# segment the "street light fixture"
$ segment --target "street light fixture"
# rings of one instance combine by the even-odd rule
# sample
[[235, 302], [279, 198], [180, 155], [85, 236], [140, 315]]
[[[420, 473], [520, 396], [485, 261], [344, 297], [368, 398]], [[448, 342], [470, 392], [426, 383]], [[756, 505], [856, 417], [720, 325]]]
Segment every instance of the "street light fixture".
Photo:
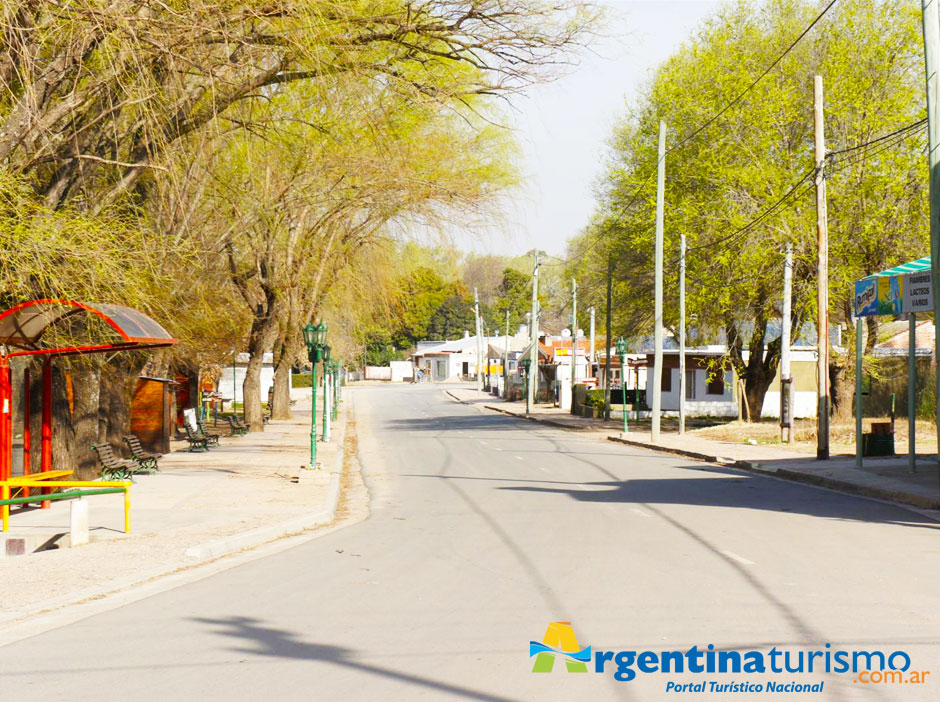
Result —
[[311, 380], [311, 418], [310, 449], [310, 469], [317, 469], [316, 455], [317, 451], [316, 442], [316, 366], [322, 359], [326, 347], [327, 329], [325, 324], [321, 322], [315, 326], [310, 322], [301, 329], [308, 352], [308, 360], [312, 363]]
[[623, 427], [623, 432], [627, 434], [628, 430], [626, 404], [626, 370], [625, 357], [627, 354], [628, 344], [621, 336], [616, 343], [616, 354], [620, 357], [621, 365], [621, 383], [622, 405]]
[[529, 404], [528, 381], [529, 383], [529, 372], [531, 364], [531, 358], [527, 357], [520, 360], [523, 371], [524, 381], [524, 388], [526, 400], [526, 416], [528, 416], [530, 411]]

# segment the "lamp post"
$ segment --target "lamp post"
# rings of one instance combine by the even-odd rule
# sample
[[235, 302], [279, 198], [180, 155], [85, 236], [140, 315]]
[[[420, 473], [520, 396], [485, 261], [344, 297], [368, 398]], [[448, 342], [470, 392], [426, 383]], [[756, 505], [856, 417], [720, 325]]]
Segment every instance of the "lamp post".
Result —
[[332, 407], [331, 418], [334, 423], [338, 415], [339, 393], [339, 371], [340, 365], [339, 361], [333, 361], [331, 365], [332, 391]]
[[315, 326], [309, 322], [301, 329], [308, 352], [308, 358], [312, 365], [311, 376], [311, 422], [310, 445], [310, 469], [317, 469], [316, 454], [317, 450], [316, 443], [316, 364], [321, 361], [324, 349], [326, 345], [327, 327], [322, 322]]
[[526, 357], [520, 360], [522, 366], [524, 379], [524, 387], [526, 399], [526, 416], [529, 416], [529, 395], [528, 391], [529, 373], [531, 363], [531, 359]]
[[621, 382], [622, 404], [623, 428], [624, 433], [628, 433], [628, 424], [626, 406], [626, 372], [625, 357], [627, 353], [627, 343], [621, 336], [616, 343], [616, 350], [621, 362]]
[[331, 435], [330, 411], [331, 399], [329, 376], [331, 365], [331, 347], [326, 345], [323, 352], [324, 370], [323, 382], [324, 394], [323, 419], [322, 441], [326, 442], [330, 441]]

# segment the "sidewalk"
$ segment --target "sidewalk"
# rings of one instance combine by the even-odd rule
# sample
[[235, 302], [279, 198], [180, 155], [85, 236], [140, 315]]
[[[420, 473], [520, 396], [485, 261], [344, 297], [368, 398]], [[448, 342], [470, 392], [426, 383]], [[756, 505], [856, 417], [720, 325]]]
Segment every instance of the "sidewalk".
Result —
[[[565, 410], [538, 404], [530, 413], [528, 420], [575, 431], [648, 450], [668, 453], [772, 475], [786, 479], [932, 510], [940, 509], [940, 478], [937, 460], [932, 456], [918, 456], [916, 473], [909, 472], [906, 456], [878, 459], [866, 458], [862, 469], [856, 468], [854, 456], [835, 456], [826, 461], [818, 461], [814, 454], [782, 446], [754, 445], [708, 439], [689, 431], [681, 437], [674, 433], [662, 433], [657, 444], [653, 444], [650, 433], [633, 431], [623, 434], [621, 422], [576, 417]], [[521, 418], [525, 418], [525, 405], [521, 402], [509, 402], [469, 388], [457, 388], [446, 391], [458, 401]]]
[[[240, 437], [222, 436], [221, 445], [206, 452], [188, 453], [188, 442], [173, 442], [171, 452], [160, 460], [160, 473], [136, 476], [131, 491], [131, 534], [123, 534], [123, 501], [120, 494], [88, 497], [91, 544], [4, 558], [2, 537], [0, 547], [0, 624], [37, 612], [84, 600], [333, 521], [335, 515], [341, 478], [345, 412], [340, 412], [329, 443], [318, 445], [319, 472], [301, 469], [309, 460], [310, 413], [295, 408], [293, 420], [272, 420], [263, 431]], [[68, 543], [71, 500], [52, 502], [51, 509], [12, 510], [7, 541], [21, 539]]]

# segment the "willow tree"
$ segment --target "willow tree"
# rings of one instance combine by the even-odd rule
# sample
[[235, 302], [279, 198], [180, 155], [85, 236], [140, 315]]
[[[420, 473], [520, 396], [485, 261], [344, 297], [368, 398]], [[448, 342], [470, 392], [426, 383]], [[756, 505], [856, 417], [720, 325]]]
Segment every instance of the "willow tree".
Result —
[[[251, 327], [248, 339], [249, 363], [245, 382], [246, 420], [256, 428], [262, 427], [258, 381], [264, 352], [275, 351], [276, 414], [285, 414], [289, 400], [286, 379], [292, 365], [302, 358], [300, 325], [317, 315], [322, 299], [337, 278], [337, 271], [357, 264], [360, 251], [387, 236], [389, 223], [420, 217], [427, 224], [445, 211], [480, 208], [512, 180], [507, 155], [507, 132], [482, 120], [480, 107], [469, 111], [466, 99], [444, 112], [438, 99], [418, 101], [370, 81], [342, 78], [312, 90], [285, 90], [252, 107], [248, 119], [258, 125], [251, 134], [236, 134], [205, 159], [203, 179], [198, 188], [203, 217], [193, 229], [208, 247], [222, 255], [233, 286], [250, 312]], [[301, 121], [295, 117], [297, 103], [320, 102], [321, 108]]]
[[[697, 339], [727, 342], [727, 361], [744, 381], [748, 416], [757, 421], [768, 388], [776, 372], [780, 353], [777, 323], [781, 315], [783, 252], [787, 242], [795, 247], [793, 326], [798, 335], [803, 322], [815, 318], [815, 206], [813, 196], [813, 75], [824, 76], [828, 147], [833, 151], [854, 147], [919, 120], [923, 105], [918, 12], [902, 0], [844, 0], [749, 91], [745, 91], [818, 14], [817, 4], [799, 0], [768, 2], [743, 2], [723, 9], [707, 20], [682, 49], [664, 63], [614, 134], [609, 165], [602, 184], [602, 203], [590, 228], [570, 245], [596, 290], [601, 290], [608, 253], [615, 261], [620, 329], [634, 337], [651, 332], [652, 314], [656, 139], [659, 119], [669, 124], [666, 195], [666, 325], [677, 331], [678, 238], [684, 233], [688, 242], [687, 310]], [[924, 161], [917, 136], [885, 142], [879, 150], [862, 149], [829, 160], [831, 310], [835, 324], [849, 322], [850, 282], [892, 261], [918, 255], [926, 246]], [[696, 129], [721, 112], [720, 116], [703, 129]]]
[[[29, 271], [46, 259], [49, 267], [17, 278], [30, 284], [6, 286], [0, 294], [18, 298], [56, 295], [119, 301], [150, 309], [173, 311], [171, 331], [186, 338], [175, 359], [200, 363], [241, 331], [244, 311], [239, 308], [226, 315], [225, 295], [233, 289], [217, 284], [215, 261], [193, 244], [189, 224], [198, 207], [166, 207], [167, 192], [191, 195], [194, 144], [214, 143], [235, 133], [254, 134], [264, 126], [244, 120], [254, 114], [244, 106], [264, 100], [288, 86], [321, 85], [343, 75], [370, 82], [417, 101], [462, 102], [479, 95], [503, 95], [521, 89], [545, 73], [581, 41], [594, 15], [580, 0], [545, 2], [538, 0], [278, 0], [273, 3], [233, 0], [156, 1], [152, 0], [9, 0], [0, 6], [0, 176], [15, 179], [32, 204], [23, 213], [73, 213], [85, 219], [87, 241], [73, 240], [75, 258], [94, 262], [90, 270], [109, 269], [115, 276], [73, 276], [69, 253], [29, 260], [25, 247], [9, 249], [16, 263], [10, 270]], [[75, 387], [84, 398], [97, 396], [98, 377], [94, 373]], [[95, 438], [84, 429], [72, 444], [88, 446]], [[24, 231], [44, 231], [41, 222], [24, 220]], [[305, 121], [311, 112], [307, 105], [293, 117]], [[91, 405], [87, 417], [74, 420], [91, 427]], [[124, 273], [108, 264], [124, 262]], [[102, 253], [115, 240], [121, 245]]]

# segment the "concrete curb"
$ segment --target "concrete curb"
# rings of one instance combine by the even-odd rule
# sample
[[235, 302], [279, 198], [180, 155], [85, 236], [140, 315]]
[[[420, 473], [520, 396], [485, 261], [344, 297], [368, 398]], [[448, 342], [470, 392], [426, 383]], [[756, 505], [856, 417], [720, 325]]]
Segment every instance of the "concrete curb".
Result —
[[[653, 445], [643, 442], [624, 439], [619, 436], [608, 436], [607, 440], [646, 450], [680, 456], [687, 458], [780, 478], [793, 482], [799, 482], [842, 492], [906, 505], [928, 510], [940, 510], [940, 500], [912, 493], [847, 482], [826, 476], [809, 474], [782, 468], [767, 468], [758, 463], [670, 447]], [[574, 427], [564, 423], [546, 419], [525, 416], [493, 405], [484, 405], [484, 408], [517, 418], [572, 431], [587, 431], [591, 429]], [[453, 399], [464, 404], [469, 404], [448, 392]]]
[[193, 562], [208, 561], [285, 537], [301, 533], [307, 530], [328, 524], [334, 520], [338, 506], [344, 467], [344, 451], [342, 445], [345, 436], [345, 432], [337, 439], [340, 443], [335, 466], [331, 472], [325, 508], [312, 514], [294, 518], [280, 523], [258, 528], [189, 548], [185, 552], [185, 556]]
[[810, 474], [783, 468], [768, 468], [759, 463], [710, 455], [676, 448], [652, 445], [644, 442], [633, 441], [609, 435], [607, 440], [653, 451], [678, 455], [692, 459], [721, 465], [784, 479], [793, 482], [800, 482], [841, 492], [903, 504], [923, 509], [934, 510], [940, 508], [940, 500], [912, 493], [853, 483], [826, 476]]
[[483, 405], [484, 408], [514, 417], [515, 418], [522, 419], [558, 428], [580, 432], [593, 430], [589, 427], [583, 427], [572, 426], [566, 423], [549, 419], [539, 418], [517, 413], [510, 410], [491, 405]]

